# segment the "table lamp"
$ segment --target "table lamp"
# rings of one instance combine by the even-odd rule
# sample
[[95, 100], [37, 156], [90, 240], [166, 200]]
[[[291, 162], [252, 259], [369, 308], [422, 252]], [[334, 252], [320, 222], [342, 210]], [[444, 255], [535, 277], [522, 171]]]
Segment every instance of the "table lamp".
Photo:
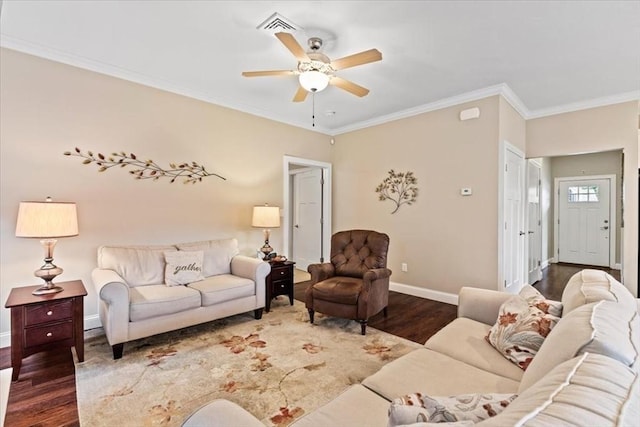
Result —
[[265, 240], [264, 245], [259, 249], [264, 255], [264, 260], [268, 259], [268, 255], [274, 250], [269, 244], [270, 232], [270, 228], [280, 227], [280, 220], [279, 207], [273, 206], [269, 206], [266, 204], [263, 206], [254, 206], [253, 208], [252, 227], [264, 228], [264, 236]]
[[71, 202], [54, 202], [48, 196], [45, 202], [20, 202], [16, 228], [16, 237], [40, 238], [45, 251], [44, 265], [34, 272], [35, 276], [42, 278], [46, 284], [32, 292], [35, 295], [42, 295], [60, 292], [64, 289], [51, 282], [64, 271], [60, 268], [53, 264], [53, 250], [57, 242], [56, 238], [74, 236], [78, 235], [78, 228], [76, 204]]

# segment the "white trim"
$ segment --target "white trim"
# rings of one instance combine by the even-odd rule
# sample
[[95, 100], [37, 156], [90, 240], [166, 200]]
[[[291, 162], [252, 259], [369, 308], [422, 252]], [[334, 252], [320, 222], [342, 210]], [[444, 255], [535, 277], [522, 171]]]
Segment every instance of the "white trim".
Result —
[[503, 83], [446, 98], [430, 103], [392, 113], [338, 128], [332, 131], [333, 136], [369, 127], [383, 124], [389, 122], [457, 105], [478, 100], [497, 95], [502, 95], [525, 119], [528, 115], [528, 111], [522, 102], [506, 83]]
[[[83, 326], [85, 331], [97, 328], [102, 327], [101, 322], [98, 315], [84, 316], [84, 324]], [[0, 348], [10, 347], [11, 343], [11, 331], [0, 333]]]
[[610, 179], [609, 200], [610, 228], [609, 268], [616, 269], [615, 266], [621, 264], [616, 264], [615, 261], [617, 254], [616, 248], [617, 222], [617, 185], [616, 174], [612, 175], [591, 175], [568, 177], [558, 177], [554, 178], [554, 216], [553, 220], [554, 230], [554, 260], [559, 260], [559, 253], [558, 249], [559, 243], [559, 232], [558, 221], [559, 217], [558, 194], [559, 186], [560, 182], [569, 181], [601, 180]]
[[622, 268], [622, 267], [621, 263], [615, 263], [611, 268], [615, 270], [621, 270]]
[[543, 260], [541, 263], [541, 268], [544, 269], [548, 267], [552, 262], [553, 264], [553, 258], [549, 258], [551, 259]]
[[458, 295], [440, 291], [394, 282], [389, 283], [390, 290], [401, 293], [450, 304], [458, 305]]
[[640, 91], [632, 91], [619, 94], [593, 99], [566, 104], [558, 106], [531, 111], [525, 119], [533, 119], [582, 110], [616, 104], [626, 102], [640, 100]]
[[322, 168], [324, 182], [323, 189], [323, 251], [322, 255], [325, 261], [329, 259], [332, 230], [332, 222], [331, 218], [332, 206], [332, 167], [331, 163], [285, 155], [283, 157], [283, 219], [282, 223], [283, 237], [283, 253], [290, 257], [290, 236], [291, 220], [290, 216], [291, 206], [291, 184], [290, 165], [297, 165], [311, 167], [318, 167]]

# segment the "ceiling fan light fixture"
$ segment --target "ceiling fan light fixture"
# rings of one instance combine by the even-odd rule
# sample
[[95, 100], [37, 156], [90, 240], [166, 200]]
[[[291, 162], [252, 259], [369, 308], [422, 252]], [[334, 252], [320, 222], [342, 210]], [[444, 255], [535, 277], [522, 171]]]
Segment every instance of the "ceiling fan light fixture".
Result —
[[330, 76], [322, 72], [315, 70], [311, 70], [303, 72], [299, 75], [299, 82], [302, 87], [309, 92], [319, 92], [325, 89], [328, 85], [330, 78]]

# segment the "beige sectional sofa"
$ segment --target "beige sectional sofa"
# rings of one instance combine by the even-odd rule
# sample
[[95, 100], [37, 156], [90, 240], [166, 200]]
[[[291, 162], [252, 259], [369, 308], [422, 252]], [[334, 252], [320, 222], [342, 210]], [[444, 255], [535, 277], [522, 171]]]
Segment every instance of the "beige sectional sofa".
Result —
[[[265, 302], [265, 279], [270, 271], [269, 264], [255, 258], [239, 255], [237, 239], [225, 239], [168, 245], [144, 246], [103, 246], [98, 249], [98, 267], [92, 271], [92, 279], [100, 301], [99, 314], [107, 339], [112, 348], [115, 359], [122, 357], [124, 343], [137, 339], [253, 310], [255, 318], [261, 318]], [[176, 284], [173, 275], [197, 274], [199, 279], [183, 286]], [[181, 257], [185, 256], [188, 261], [174, 265], [176, 256]]]
[[[572, 277], [562, 296], [563, 310], [561, 318], [549, 333], [525, 372], [504, 357], [489, 344], [485, 338], [498, 317], [499, 308], [512, 295], [465, 286], [459, 294], [458, 317], [426, 342], [424, 346], [388, 364], [360, 384], [351, 386], [327, 404], [296, 421], [295, 427], [318, 426], [389, 426], [389, 411], [394, 399], [413, 393], [420, 393], [435, 397], [481, 393], [487, 395], [518, 395], [499, 415], [477, 422], [477, 426], [556, 426], [563, 425], [586, 426], [637, 426], [640, 419], [640, 391], [639, 378], [640, 324], [637, 301], [625, 287], [608, 274], [595, 270], [584, 270]], [[234, 425], [240, 419], [247, 426], [247, 413], [240, 415], [236, 406], [222, 425]], [[216, 411], [218, 420], [224, 419], [225, 408], [235, 405], [225, 401], [217, 401], [212, 404]], [[201, 422], [194, 424], [188, 419], [186, 425], [207, 425], [204, 416], [207, 411], [206, 406], [192, 417]], [[458, 426], [476, 425], [471, 421], [461, 421], [448, 424]], [[443, 425], [418, 421], [414, 426]]]

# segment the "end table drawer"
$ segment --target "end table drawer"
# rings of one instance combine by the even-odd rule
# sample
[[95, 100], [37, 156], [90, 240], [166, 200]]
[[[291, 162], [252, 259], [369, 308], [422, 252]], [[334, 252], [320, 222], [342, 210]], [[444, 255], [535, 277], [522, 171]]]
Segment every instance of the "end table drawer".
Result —
[[70, 318], [72, 318], [73, 312], [72, 300], [66, 300], [68, 301], [53, 302], [30, 307], [29, 305], [25, 309], [26, 316], [25, 317], [25, 325], [28, 326]]
[[293, 278], [292, 275], [292, 269], [288, 267], [274, 267], [276, 268], [272, 268], [272, 273], [273, 281], [280, 280], [290, 280]]
[[287, 293], [291, 290], [292, 286], [292, 282], [289, 280], [279, 280], [273, 282], [273, 293], [276, 294], [282, 294]]
[[73, 337], [73, 323], [70, 319], [69, 321], [50, 325], [46, 325], [39, 327], [30, 328], [25, 330], [25, 347], [30, 347], [54, 342], [69, 339]]

